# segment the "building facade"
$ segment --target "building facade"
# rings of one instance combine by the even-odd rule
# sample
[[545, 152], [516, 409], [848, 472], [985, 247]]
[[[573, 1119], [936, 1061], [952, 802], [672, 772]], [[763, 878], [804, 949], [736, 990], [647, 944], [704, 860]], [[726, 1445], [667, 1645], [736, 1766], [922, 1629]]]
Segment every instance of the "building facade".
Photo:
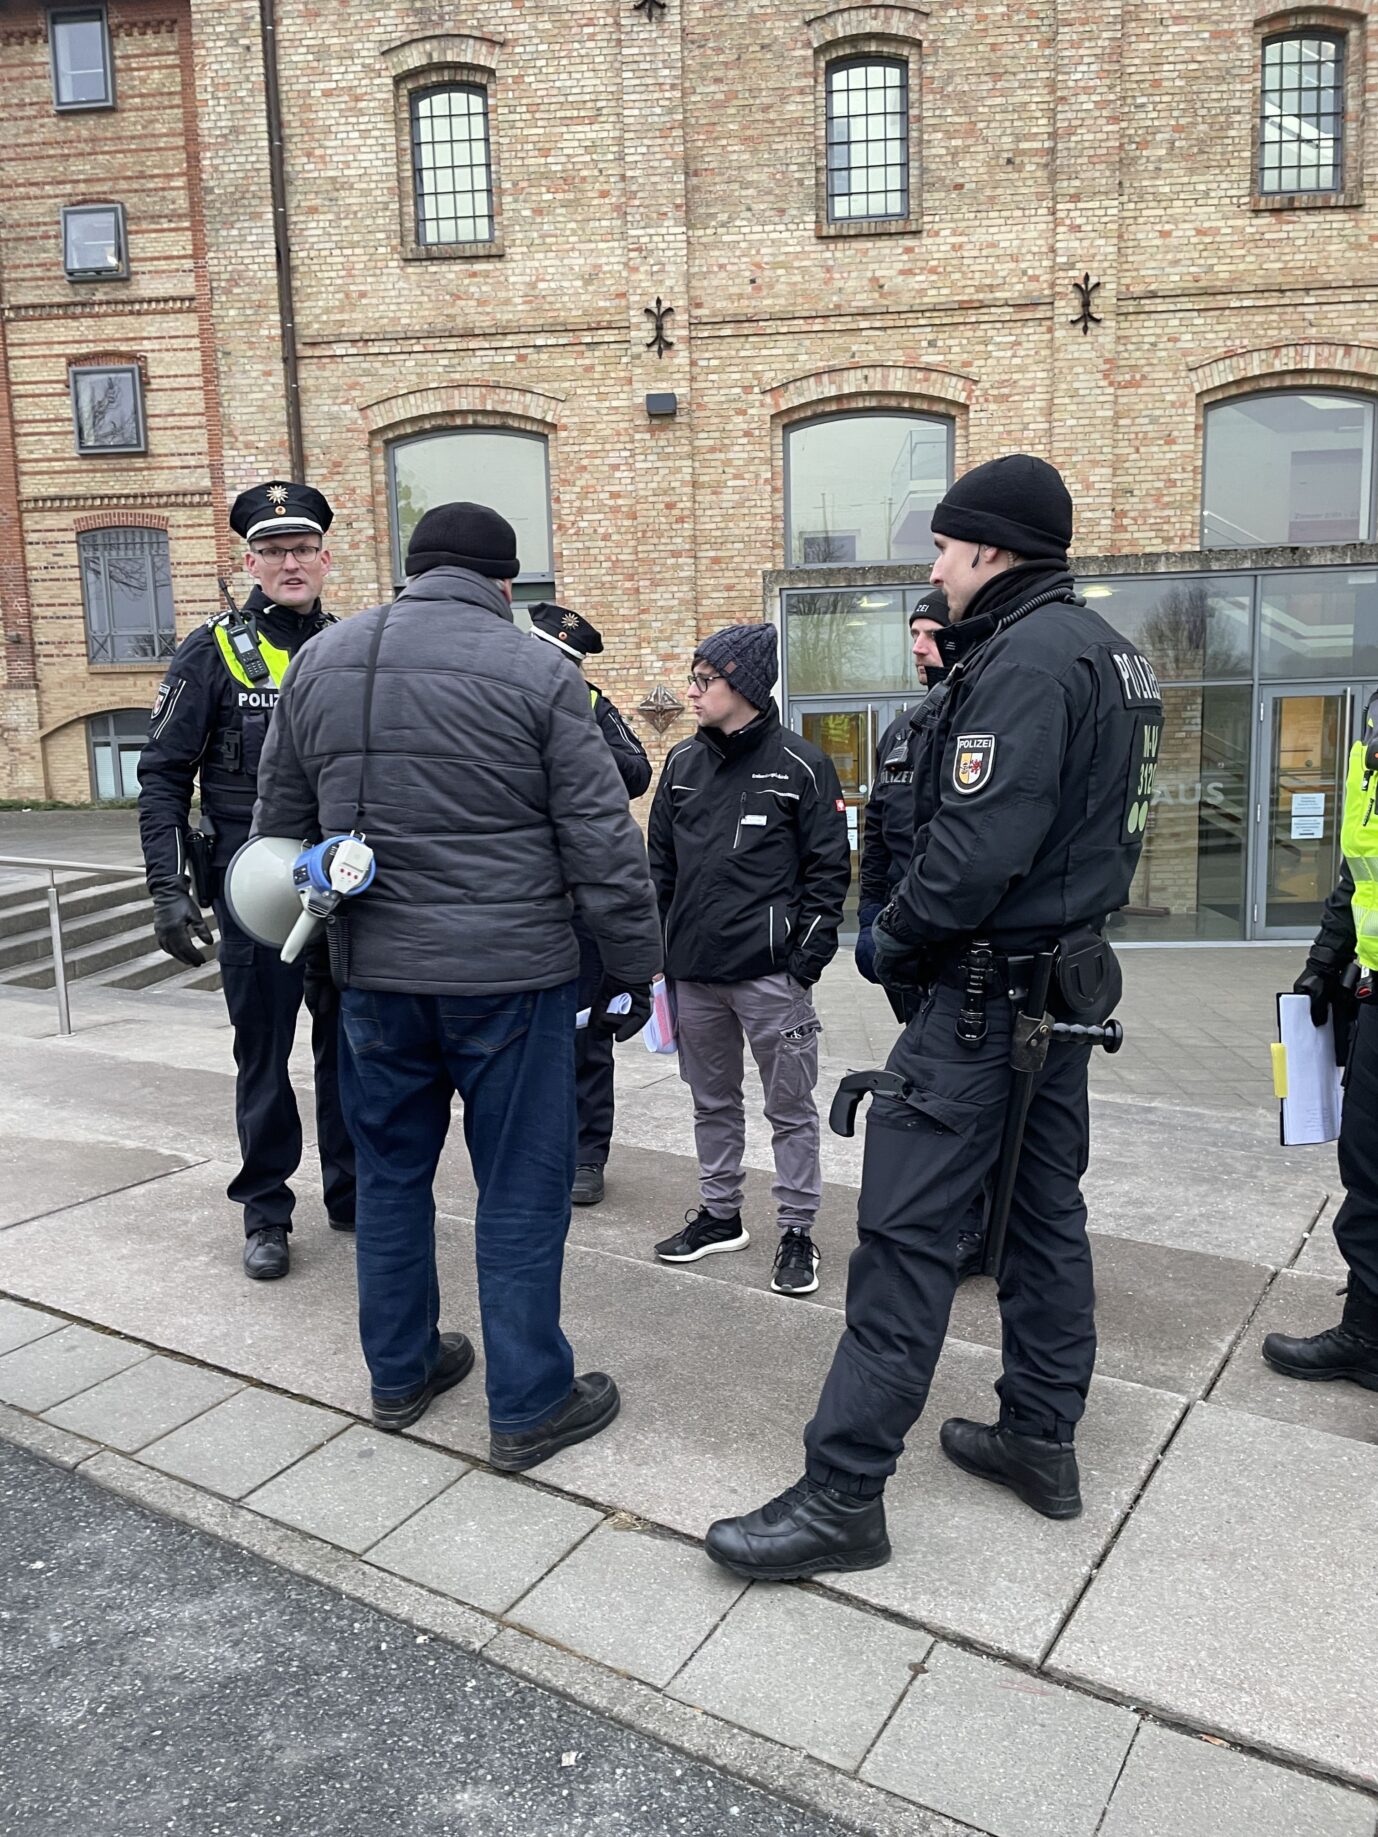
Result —
[[603, 629], [602, 684], [662, 749], [685, 733], [684, 677], [699, 634], [762, 615], [780, 623], [786, 715], [832, 753], [852, 804], [864, 801], [880, 728], [915, 693], [905, 648], [905, 599], [928, 577], [930, 509], [955, 473], [1006, 450], [1037, 451], [1063, 468], [1077, 504], [1076, 559], [1088, 595], [1156, 661], [1171, 715], [1143, 863], [1120, 935], [1169, 941], [1303, 935], [1334, 879], [1345, 744], [1378, 668], [1378, 541], [1373, 454], [1378, 395], [1378, 222], [1364, 185], [1376, 152], [1367, 6], [1259, 8], [1242, 0], [959, 0], [828, 7], [823, 0], [414, 0], [134, 0], [51, 8], [0, 2], [0, 121], [7, 181], [0, 196], [0, 608], [4, 619], [3, 794], [81, 799], [124, 791], [165, 655], [239, 565], [224, 525], [225, 499], [251, 480], [300, 468], [336, 505], [330, 605], [347, 612], [391, 593], [412, 522], [430, 501], [469, 496], [498, 504], [522, 535], [520, 598], [560, 597]]

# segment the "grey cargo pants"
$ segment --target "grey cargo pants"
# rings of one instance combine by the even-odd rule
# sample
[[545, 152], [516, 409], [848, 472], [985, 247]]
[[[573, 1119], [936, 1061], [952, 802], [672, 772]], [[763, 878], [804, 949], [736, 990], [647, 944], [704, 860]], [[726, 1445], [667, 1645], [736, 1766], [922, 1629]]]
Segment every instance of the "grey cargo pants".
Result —
[[680, 1074], [692, 1093], [701, 1202], [714, 1216], [728, 1216], [740, 1210], [744, 1194], [745, 1112], [743, 1094], [743, 1037], [749, 1043], [764, 1088], [764, 1113], [772, 1128], [776, 1177], [772, 1187], [780, 1230], [812, 1231], [821, 1196], [819, 1116], [813, 1094], [818, 1074], [818, 1035], [821, 1030], [809, 991], [785, 973], [743, 982], [716, 984], [677, 980], [675, 986]]

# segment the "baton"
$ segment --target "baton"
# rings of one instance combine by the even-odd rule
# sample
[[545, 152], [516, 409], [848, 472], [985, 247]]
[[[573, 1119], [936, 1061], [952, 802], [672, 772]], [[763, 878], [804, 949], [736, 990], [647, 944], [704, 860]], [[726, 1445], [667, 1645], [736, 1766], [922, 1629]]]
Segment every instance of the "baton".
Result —
[[1046, 1010], [1057, 953], [1044, 951], [1036, 957], [1023, 1010], [1015, 1014], [1010, 1055], [1012, 1078], [1003, 1127], [995, 1180], [987, 1215], [985, 1253], [981, 1273], [998, 1278], [1030, 1104], [1053, 1037], [1088, 1040], [1112, 1054], [1119, 1050], [1124, 1038], [1122, 1025], [1112, 1020], [1100, 1025], [1054, 1022]]

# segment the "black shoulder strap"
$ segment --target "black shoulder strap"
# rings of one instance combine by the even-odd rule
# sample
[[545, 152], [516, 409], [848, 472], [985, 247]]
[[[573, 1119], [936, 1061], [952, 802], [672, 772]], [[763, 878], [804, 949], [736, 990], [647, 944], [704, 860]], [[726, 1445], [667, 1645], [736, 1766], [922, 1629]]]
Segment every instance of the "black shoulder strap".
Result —
[[367, 663], [362, 718], [362, 740], [358, 790], [353, 832], [361, 837], [365, 834], [364, 830], [366, 774], [370, 750], [372, 702], [382, 638], [392, 607], [390, 603], [383, 608], [371, 642]]

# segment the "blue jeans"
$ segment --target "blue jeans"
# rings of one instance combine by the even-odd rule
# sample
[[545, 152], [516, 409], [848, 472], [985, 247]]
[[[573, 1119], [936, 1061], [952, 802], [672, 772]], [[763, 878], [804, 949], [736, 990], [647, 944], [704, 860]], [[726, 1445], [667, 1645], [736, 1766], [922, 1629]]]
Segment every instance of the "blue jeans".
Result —
[[475, 1245], [490, 1424], [498, 1432], [527, 1428], [544, 1419], [568, 1397], [573, 1383], [572, 1352], [560, 1329], [561, 1277], [575, 1159], [574, 1026], [577, 984], [573, 980], [551, 989], [476, 997], [415, 995], [348, 989], [342, 995], [341, 1087], [345, 1116], [358, 1158], [356, 1241], [361, 1341], [376, 1397], [396, 1397], [422, 1386], [440, 1355], [433, 1180], [448, 1129], [454, 1092], [462, 1096], [464, 1133], [478, 1188]]

